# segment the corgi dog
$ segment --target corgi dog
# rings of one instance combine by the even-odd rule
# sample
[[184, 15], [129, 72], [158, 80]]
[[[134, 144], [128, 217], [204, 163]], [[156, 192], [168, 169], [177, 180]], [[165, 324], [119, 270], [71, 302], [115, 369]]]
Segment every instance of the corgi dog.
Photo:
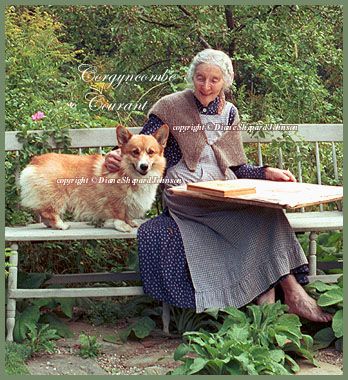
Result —
[[141, 218], [151, 207], [155, 199], [157, 188], [165, 170], [166, 160], [163, 155], [169, 133], [169, 128], [165, 123], [152, 135], [134, 135], [121, 125], [116, 128], [117, 141], [121, 149], [122, 157], [119, 171], [114, 173], [109, 172], [104, 164], [104, 157], [100, 154], [81, 156], [77, 155], [49, 153], [34, 157], [26, 168], [21, 172], [19, 182], [21, 190], [21, 205], [37, 212], [46, 226], [56, 229], [67, 230], [70, 226], [61, 219], [64, 212], [71, 211], [75, 220], [98, 222], [112, 219], [115, 229], [124, 232], [130, 232], [137, 224], [134, 219]]

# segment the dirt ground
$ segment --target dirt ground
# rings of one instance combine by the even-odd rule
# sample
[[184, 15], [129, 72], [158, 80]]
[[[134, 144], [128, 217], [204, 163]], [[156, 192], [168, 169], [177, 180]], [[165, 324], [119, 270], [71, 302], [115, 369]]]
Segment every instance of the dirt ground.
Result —
[[[121, 321], [117, 324], [112, 326], [95, 326], [81, 321], [67, 322], [75, 337], [67, 339], [62, 339], [57, 342], [58, 351], [54, 354], [39, 355], [31, 359], [28, 365], [31, 374], [55, 375], [64, 374], [83, 375], [87, 374], [102, 375], [163, 375], [181, 364], [173, 360], [173, 354], [177, 346], [181, 343], [181, 339], [175, 336], [165, 336], [161, 330], [154, 330], [150, 336], [140, 340], [128, 340], [125, 344], [116, 339], [117, 331], [125, 327], [126, 323]], [[320, 368], [315, 368], [307, 363], [301, 363], [300, 375], [316, 374], [321, 375], [342, 375], [343, 355], [334, 349], [330, 348], [318, 351], [317, 358], [320, 362]], [[101, 355], [94, 359], [83, 359], [78, 355], [79, 349], [79, 337], [81, 333], [96, 337], [101, 345]]]

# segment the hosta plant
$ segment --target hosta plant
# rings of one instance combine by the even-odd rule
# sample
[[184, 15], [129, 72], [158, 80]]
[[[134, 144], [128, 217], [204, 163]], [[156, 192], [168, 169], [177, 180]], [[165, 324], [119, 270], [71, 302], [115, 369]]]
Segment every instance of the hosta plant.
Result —
[[316, 281], [307, 285], [306, 290], [316, 299], [319, 306], [334, 314], [333, 317], [331, 326], [323, 328], [314, 335], [314, 346], [319, 349], [327, 347], [334, 342], [336, 349], [343, 351], [343, 298], [344, 300], [343, 291], [343, 276], [341, 276], [336, 284], [328, 284], [321, 281]]
[[198, 332], [187, 332], [183, 334], [187, 341], [179, 346], [174, 353], [174, 359], [184, 363], [169, 374], [175, 375], [189, 375], [193, 374], [212, 375], [285, 375], [294, 373], [299, 370], [299, 366], [290, 354], [295, 354], [306, 358], [316, 366], [316, 363], [311, 352], [313, 341], [310, 336], [301, 333], [301, 323], [297, 315], [284, 313], [288, 307], [278, 302], [274, 304], [248, 306], [246, 313], [230, 306], [223, 310], [225, 316], [224, 321], [220, 324], [217, 332], [213, 333], [202, 330]]

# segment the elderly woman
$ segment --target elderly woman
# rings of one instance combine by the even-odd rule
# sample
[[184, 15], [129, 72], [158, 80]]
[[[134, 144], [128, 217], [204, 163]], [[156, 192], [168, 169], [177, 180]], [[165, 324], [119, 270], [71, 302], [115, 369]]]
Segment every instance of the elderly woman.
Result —
[[[259, 303], [275, 302], [275, 286], [279, 284], [284, 294], [284, 301], [289, 307], [289, 311], [313, 321], [325, 322], [331, 319], [301, 287], [308, 282], [307, 276], [308, 272], [307, 259], [282, 210], [173, 196], [170, 191], [171, 184], [164, 188], [164, 199], [166, 206], [163, 214], [143, 224], [138, 231], [140, 269], [145, 293], [152, 295], [156, 299], [184, 308], [195, 308], [198, 313], [207, 308], [241, 307], [255, 300]], [[291, 172], [265, 166], [261, 167], [247, 164], [239, 128], [223, 128], [223, 126], [236, 126], [240, 123], [237, 108], [225, 100], [224, 91], [231, 86], [234, 74], [230, 58], [221, 51], [206, 49], [195, 56], [188, 71], [188, 79], [193, 88], [165, 96], [150, 109], [147, 121], [142, 130], [143, 134], [151, 134], [163, 124], [168, 124], [171, 132], [165, 151], [167, 162], [166, 179], [180, 179], [183, 183], [224, 179], [249, 178], [279, 181], [297, 181]], [[121, 158], [119, 151], [114, 151], [106, 157], [106, 165], [111, 172], [117, 170]], [[206, 128], [193, 128], [199, 125]]]

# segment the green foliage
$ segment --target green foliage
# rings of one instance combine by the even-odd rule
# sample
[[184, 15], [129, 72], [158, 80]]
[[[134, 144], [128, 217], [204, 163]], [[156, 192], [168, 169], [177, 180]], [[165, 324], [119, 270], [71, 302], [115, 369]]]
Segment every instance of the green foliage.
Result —
[[80, 346], [80, 350], [79, 355], [84, 358], [93, 358], [98, 356], [100, 352], [101, 344], [97, 343], [97, 338], [94, 336], [90, 336], [83, 333], [79, 337]]
[[33, 353], [43, 352], [54, 353], [56, 346], [53, 340], [61, 338], [54, 329], [50, 329], [48, 325], [41, 325], [37, 327], [31, 324], [26, 324], [28, 330], [27, 335], [27, 343], [30, 347]]
[[98, 302], [98, 301], [93, 303], [91, 308], [88, 310], [87, 315], [88, 320], [94, 325], [98, 326], [104, 324], [115, 324], [118, 320], [126, 318], [132, 318], [136, 316], [144, 315], [149, 310], [153, 310], [154, 301], [151, 297], [145, 296], [141, 296], [135, 297], [126, 301], [115, 303], [109, 300]]
[[[89, 6], [49, 7], [48, 11], [53, 14], [65, 25], [64, 41], [84, 50], [80, 54], [82, 61], [95, 63], [99, 73], [160, 73], [168, 69], [177, 76], [175, 81], [159, 84], [138, 82], [133, 85], [121, 85], [113, 94], [115, 101], [127, 99], [138, 99], [145, 94], [150, 105], [162, 95], [182, 89], [187, 66], [194, 55], [209, 44], [212, 48], [223, 49], [232, 57], [237, 75], [233, 94], [244, 121], [275, 123], [279, 122], [298, 123], [326, 123], [342, 121], [342, 64], [343, 60], [342, 25], [342, 6], [234, 6], [230, 5], [198, 6]], [[129, 121], [132, 126], [140, 122], [143, 115], [131, 112], [126, 115], [119, 112], [118, 117]], [[107, 41], [101, 45], [95, 41]], [[234, 26], [229, 26], [228, 21], [232, 21]], [[232, 19], [228, 20], [228, 11]]]
[[6, 130], [16, 130], [22, 123], [27, 124], [29, 116], [40, 110], [47, 112], [47, 108], [54, 109], [55, 104], [51, 100], [61, 97], [69, 100], [69, 76], [61, 70], [62, 66], [76, 62], [74, 50], [72, 46], [59, 40], [60, 32], [63, 26], [49, 15], [44, 9], [37, 7], [30, 9], [11, 6], [6, 9], [6, 70], [7, 80], [6, 103]]
[[334, 342], [337, 350], [342, 350], [343, 342], [343, 276], [341, 276], [337, 284], [327, 284], [320, 281], [316, 281], [307, 285], [306, 284], [306, 289], [317, 301], [318, 305], [326, 309], [333, 314], [332, 324], [331, 327], [327, 327], [320, 330], [314, 335], [314, 344], [316, 348], [325, 348], [329, 346]]
[[5, 248], [5, 277], [7, 277], [9, 273], [8, 270], [8, 269], [10, 266], [10, 265], [8, 260], [12, 253], [12, 252], [11, 248]]
[[28, 346], [20, 344], [13, 342], [5, 342], [5, 373], [8, 375], [15, 375], [30, 374], [25, 362], [31, 355], [31, 350]]
[[312, 340], [310, 336], [302, 334], [300, 321], [297, 315], [289, 314], [283, 314], [287, 307], [278, 303], [258, 306], [254, 305], [248, 306], [246, 313], [232, 307], [227, 308], [222, 311], [227, 315], [216, 333], [212, 333], [202, 330], [198, 332], [184, 332], [187, 342], [179, 346], [174, 354], [174, 359], [182, 361], [182, 365], [170, 373], [174, 375], [188, 375], [193, 374], [216, 375], [240, 375], [244, 374], [255, 375], [269, 375], [273, 374], [286, 375], [299, 371], [299, 367], [290, 354], [297, 354], [307, 358], [311, 363], [316, 364], [311, 352]]
[[[30, 329], [39, 329], [39, 326], [47, 323], [50, 329], [54, 329], [59, 336], [64, 337], [71, 337], [72, 334], [68, 327], [61, 321], [56, 316], [53, 311], [58, 308], [68, 317], [72, 318], [72, 310], [75, 303], [76, 302], [74, 298], [45, 298], [47, 299], [24, 300], [17, 303], [16, 316], [16, 321], [13, 334], [15, 341], [20, 343], [25, 340]], [[31, 275], [27, 275], [25, 280], [28, 285], [28, 288], [37, 288], [37, 282], [31, 284], [28, 279]]]
[[[343, 258], [343, 232], [339, 231], [329, 231], [331, 232], [319, 233], [317, 240], [317, 258], [318, 262], [335, 262]], [[309, 245], [309, 232], [298, 236], [298, 239], [304, 251], [308, 253]]]
[[196, 313], [196, 311], [192, 309], [183, 309], [175, 307], [171, 307], [171, 320], [177, 332], [181, 335], [188, 331], [197, 331], [201, 328], [210, 326], [214, 326], [214, 322], [209, 316], [213, 315], [206, 312], [202, 313]]
[[143, 317], [139, 319], [138, 319], [123, 330], [121, 330], [118, 334], [122, 342], [126, 342], [129, 337], [133, 338], [137, 338], [141, 339], [146, 337], [146, 336], [150, 335], [151, 331], [153, 331], [156, 326], [156, 324], [150, 317], [146, 316]]

